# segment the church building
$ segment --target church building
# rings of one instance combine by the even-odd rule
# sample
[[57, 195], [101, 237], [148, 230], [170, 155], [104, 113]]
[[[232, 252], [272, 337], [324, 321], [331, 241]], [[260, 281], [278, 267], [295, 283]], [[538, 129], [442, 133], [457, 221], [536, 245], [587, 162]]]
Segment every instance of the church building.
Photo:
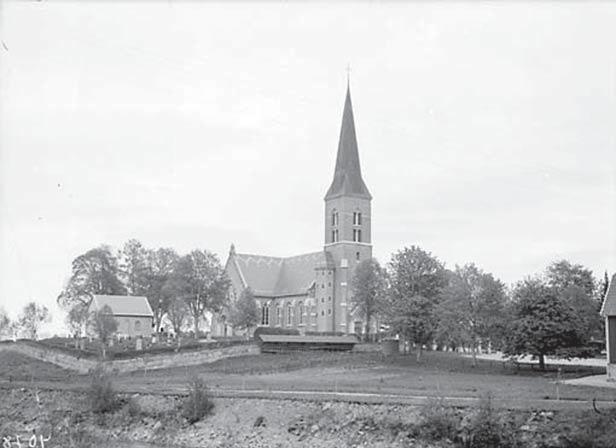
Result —
[[[300, 333], [311, 332], [361, 333], [364, 327], [361, 318], [354, 315], [350, 299], [352, 294], [351, 283], [357, 263], [372, 257], [371, 224], [371, 195], [362, 178], [350, 91], [348, 85], [345, 101], [333, 180], [324, 198], [324, 246], [320, 251], [289, 257], [277, 257], [240, 253], [232, 244], [225, 268], [231, 283], [231, 300], [235, 300], [245, 288], [252, 288], [259, 308], [259, 326], [299, 329]], [[213, 318], [211, 330], [214, 336], [233, 335], [233, 329], [229, 326], [223, 313]]]

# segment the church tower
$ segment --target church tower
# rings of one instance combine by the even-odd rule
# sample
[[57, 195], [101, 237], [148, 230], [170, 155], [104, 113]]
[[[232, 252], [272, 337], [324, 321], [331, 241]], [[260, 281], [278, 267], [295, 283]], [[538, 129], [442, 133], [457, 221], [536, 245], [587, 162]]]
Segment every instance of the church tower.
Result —
[[371, 196], [362, 178], [358, 150], [350, 91], [350, 85], [347, 89], [339, 140], [334, 178], [325, 196], [325, 251], [332, 259], [334, 281], [332, 287], [333, 302], [331, 319], [327, 319], [327, 331], [332, 331], [349, 333], [360, 332], [361, 322], [352, 315], [350, 299], [352, 294], [351, 283], [357, 263], [372, 257], [371, 233]]

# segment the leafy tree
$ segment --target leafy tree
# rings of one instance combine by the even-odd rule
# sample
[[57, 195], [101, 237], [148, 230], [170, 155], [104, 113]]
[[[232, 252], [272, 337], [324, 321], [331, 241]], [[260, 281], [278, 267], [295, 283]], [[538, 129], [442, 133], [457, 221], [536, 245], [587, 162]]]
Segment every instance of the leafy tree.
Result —
[[207, 310], [213, 313], [220, 311], [225, 303], [229, 286], [229, 282], [222, 266], [217, 256], [206, 250], [195, 250], [180, 258], [169, 280], [168, 290], [173, 291], [173, 296], [185, 300], [188, 306], [193, 321], [195, 337], [198, 339], [199, 321]]
[[585, 342], [583, 331], [580, 327], [580, 320], [574, 308], [566, 301], [559, 298], [554, 289], [550, 287], [540, 278], [528, 278], [517, 284], [513, 292], [513, 302], [512, 319], [506, 331], [505, 346], [505, 354], [513, 356], [530, 355], [538, 357], [541, 370], [545, 368], [545, 356], [554, 355], [567, 357], [587, 355], [583, 347]]
[[259, 310], [253, 293], [250, 288], [246, 288], [242, 292], [237, 300], [231, 305], [230, 310], [229, 321], [233, 327], [239, 330], [247, 330], [257, 325], [259, 320]]
[[88, 319], [88, 309], [79, 305], [75, 305], [70, 308], [65, 318], [65, 322], [71, 333], [75, 337], [81, 336], [84, 329], [84, 325]]
[[163, 292], [165, 285], [171, 276], [179, 258], [178, 254], [172, 248], [160, 248], [156, 250], [148, 250], [146, 260], [146, 279], [147, 286], [145, 290], [145, 294], [152, 309], [154, 314], [154, 323], [156, 331], [159, 331], [163, 316], [167, 313], [171, 304], [172, 296]]
[[439, 295], [446, 282], [444, 266], [437, 258], [416, 246], [413, 246], [394, 253], [388, 265], [388, 276], [390, 280], [390, 288], [385, 308], [386, 312], [385, 319], [394, 331], [413, 341], [418, 346], [417, 358], [421, 358], [422, 346], [432, 340], [436, 326], [435, 307]]
[[454, 272], [449, 276], [449, 280], [441, 295], [441, 300], [437, 308], [437, 314], [439, 318], [438, 331], [441, 340], [455, 346], [463, 345], [471, 347], [473, 355], [473, 364], [476, 365], [476, 352], [480, 341], [498, 340], [505, 324], [505, 315], [506, 297], [504, 285], [490, 274], [482, 271], [473, 264], [468, 264], [462, 267], [457, 266]]
[[182, 328], [188, 323], [190, 316], [190, 311], [186, 302], [180, 298], [171, 298], [168, 302], [166, 317], [171, 325], [178, 340], [178, 347], [180, 343], [180, 336], [182, 333]]
[[1, 341], [3, 337], [10, 335], [11, 331], [11, 321], [8, 315], [4, 309], [0, 308], [0, 339]]
[[90, 322], [92, 330], [96, 335], [101, 343], [102, 358], [106, 359], [106, 345], [118, 328], [118, 324], [113, 315], [112, 309], [107, 304], [100, 309], [92, 312]]
[[38, 335], [38, 331], [42, 323], [50, 321], [50, 315], [48, 309], [43, 305], [38, 305], [34, 302], [29, 302], [24, 308], [18, 320], [18, 327], [28, 339], [36, 340]]
[[120, 279], [120, 271], [117, 258], [113, 255], [109, 246], [105, 245], [92, 249], [74, 259], [72, 263], [72, 273], [64, 289], [57, 298], [58, 304], [73, 315], [68, 318], [85, 317], [80, 323], [83, 328], [87, 322], [87, 310], [94, 295], [99, 294], [121, 295], [126, 293], [126, 289]]
[[371, 320], [382, 310], [386, 292], [386, 272], [380, 265], [376, 259], [368, 259], [359, 263], [356, 268], [354, 276], [351, 283], [353, 293], [351, 297], [352, 312], [357, 313], [365, 321], [365, 337], [368, 341]]
[[573, 307], [579, 318], [580, 328], [584, 330], [584, 335], [585, 339], [603, 339], [604, 335], [604, 322], [600, 315], [602, 300], [597, 300], [598, 290], [592, 271], [579, 264], [571, 264], [567, 259], [552, 263], [547, 269], [546, 274], [548, 284], [560, 299], [566, 301], [569, 306]]
[[546, 274], [548, 287], [549, 286], [559, 292], [563, 291], [569, 287], [576, 286], [580, 288], [585, 292], [587, 296], [592, 297], [595, 291], [595, 280], [593, 276], [592, 271], [579, 264], [572, 264], [566, 260], [560, 260], [551, 264], [547, 269]]
[[138, 296], [145, 295], [148, 287], [148, 267], [147, 265], [148, 251], [137, 239], [132, 239], [126, 242], [120, 254], [120, 264], [121, 276], [125, 283], [128, 294]]

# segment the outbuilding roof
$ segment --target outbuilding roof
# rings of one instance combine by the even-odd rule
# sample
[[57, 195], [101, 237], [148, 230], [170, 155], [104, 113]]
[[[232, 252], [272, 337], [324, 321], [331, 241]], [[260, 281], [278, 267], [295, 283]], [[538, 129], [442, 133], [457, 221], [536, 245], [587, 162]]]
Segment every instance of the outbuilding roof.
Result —
[[99, 310], [106, 306], [110, 307], [114, 315], [149, 317], [153, 317], [153, 313], [147, 298], [143, 296], [102, 295], [94, 295], [90, 308], [91, 309]]
[[616, 274], [614, 274], [609, 284], [608, 290], [604, 299], [603, 306], [602, 304], [601, 314], [604, 316], [616, 316]]

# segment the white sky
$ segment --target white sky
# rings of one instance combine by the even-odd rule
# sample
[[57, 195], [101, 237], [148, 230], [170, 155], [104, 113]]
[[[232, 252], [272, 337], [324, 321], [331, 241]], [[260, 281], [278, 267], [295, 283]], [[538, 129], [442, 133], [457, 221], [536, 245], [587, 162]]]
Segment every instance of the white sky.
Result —
[[346, 65], [350, 62], [353, 103], [364, 179], [373, 195], [373, 239], [375, 256], [385, 263], [393, 251], [416, 243], [450, 265], [473, 261], [508, 284], [543, 269], [551, 261], [564, 257], [592, 268], [597, 275], [616, 271], [616, 3], [535, 2], [461, 3], [297, 3], [55, 2], [0, 2], [0, 305], [14, 315], [32, 298], [51, 307], [56, 316], [55, 330], [63, 319], [54, 305], [75, 256], [104, 242], [119, 248], [128, 238], [137, 238], [150, 246], [172, 246], [182, 253], [198, 247], [215, 251], [224, 262], [231, 241], [239, 251], [283, 256], [318, 250], [323, 244], [323, 197], [332, 178], [346, 83]]

